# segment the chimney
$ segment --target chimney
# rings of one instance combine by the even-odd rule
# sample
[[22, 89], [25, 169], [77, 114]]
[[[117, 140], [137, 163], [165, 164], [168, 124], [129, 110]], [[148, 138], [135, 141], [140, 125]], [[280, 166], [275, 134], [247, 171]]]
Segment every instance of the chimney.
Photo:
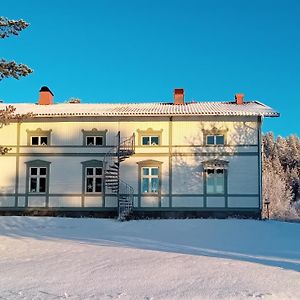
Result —
[[235, 96], [235, 100], [237, 105], [240, 105], [244, 103], [244, 94], [238, 93], [240, 94], [236, 94]]
[[174, 89], [174, 104], [177, 105], [183, 105], [184, 103], [184, 89]]
[[53, 103], [53, 94], [49, 88], [45, 86], [42, 86], [40, 90], [40, 95], [38, 103], [40, 105], [52, 105]]

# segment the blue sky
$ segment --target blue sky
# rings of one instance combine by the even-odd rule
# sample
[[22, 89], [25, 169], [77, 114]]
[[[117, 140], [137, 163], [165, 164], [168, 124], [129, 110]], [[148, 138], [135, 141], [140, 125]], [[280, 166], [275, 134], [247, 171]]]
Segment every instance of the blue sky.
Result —
[[174, 87], [184, 87], [186, 99], [199, 101], [218, 100], [232, 100], [237, 92], [244, 92], [246, 100], [259, 100], [279, 111], [282, 116], [278, 119], [264, 119], [264, 131], [274, 130], [275, 134], [286, 135], [293, 133], [300, 135], [299, 115], [300, 101], [300, 1], [253, 0], [197, 1], [129, 0], [125, 1], [99, 0], [73, 1], [52, 0], [42, 1], [34, 0], [1, 2], [1, 15], [14, 19], [23, 18], [32, 25], [18, 36], [1, 40], [0, 57], [11, 59], [27, 64], [35, 70], [33, 74], [20, 80], [6, 79], [0, 82], [0, 98], [7, 103], [22, 102], [37, 102], [39, 88], [45, 84], [55, 93], [55, 102], [62, 102], [72, 97], [77, 97], [86, 102], [131, 102], [172, 101]]

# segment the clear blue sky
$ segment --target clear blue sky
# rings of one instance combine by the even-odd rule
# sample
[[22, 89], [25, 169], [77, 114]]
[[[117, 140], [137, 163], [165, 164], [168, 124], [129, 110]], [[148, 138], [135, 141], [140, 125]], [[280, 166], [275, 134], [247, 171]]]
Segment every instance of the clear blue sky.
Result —
[[282, 116], [278, 119], [266, 119], [264, 123], [264, 131], [273, 130], [276, 134], [285, 135], [292, 133], [300, 134], [299, 116], [300, 98], [300, 1], [251, 0], [189, 1], [138, 0], [134, 1], [92, 0], [81, 1], [45, 0], [21, 0], [1, 2], [1, 15], [15, 19], [23, 18], [32, 25], [18, 36], [1, 40], [0, 57], [26, 63], [35, 70], [33, 74], [20, 80], [6, 79], [0, 82], [0, 98], [7, 102], [36, 102], [39, 88], [45, 84], [55, 93], [55, 102], [62, 102], [72, 97], [79, 97], [85, 102], [113, 102], [172, 101], [174, 87], [185, 87], [186, 99], [199, 101], [210, 100], [232, 100], [236, 92], [243, 92], [247, 100], [259, 100], [279, 111]]

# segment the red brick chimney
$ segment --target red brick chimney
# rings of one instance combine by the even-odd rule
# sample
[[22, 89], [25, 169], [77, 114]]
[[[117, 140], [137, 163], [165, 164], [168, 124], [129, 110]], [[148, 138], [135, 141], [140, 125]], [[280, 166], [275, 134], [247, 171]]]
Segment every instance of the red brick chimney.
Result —
[[183, 105], [184, 103], [184, 89], [174, 89], [174, 104], [177, 105]]
[[38, 103], [40, 105], [52, 105], [53, 103], [53, 94], [49, 88], [45, 86], [42, 86], [40, 90], [40, 95]]
[[235, 100], [237, 105], [240, 105], [244, 103], [244, 94], [238, 93], [240, 94], [236, 94], [235, 96]]

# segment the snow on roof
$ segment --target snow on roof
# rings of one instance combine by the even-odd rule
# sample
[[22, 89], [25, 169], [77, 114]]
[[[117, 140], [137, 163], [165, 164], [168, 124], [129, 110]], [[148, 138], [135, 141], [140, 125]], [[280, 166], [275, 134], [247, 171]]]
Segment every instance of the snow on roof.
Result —
[[249, 101], [239, 105], [234, 102], [190, 102], [183, 105], [175, 105], [172, 103], [135, 103], [113, 104], [79, 104], [65, 103], [49, 105], [25, 104], [8, 104], [0, 103], [0, 109], [2, 109], [9, 105], [13, 105], [16, 109], [16, 113], [21, 114], [31, 112], [37, 117], [49, 117], [56, 116], [60, 117], [71, 116], [201, 116], [208, 115], [231, 116], [253, 116], [278, 117], [279, 113], [275, 111], [271, 108], [257, 101]]

